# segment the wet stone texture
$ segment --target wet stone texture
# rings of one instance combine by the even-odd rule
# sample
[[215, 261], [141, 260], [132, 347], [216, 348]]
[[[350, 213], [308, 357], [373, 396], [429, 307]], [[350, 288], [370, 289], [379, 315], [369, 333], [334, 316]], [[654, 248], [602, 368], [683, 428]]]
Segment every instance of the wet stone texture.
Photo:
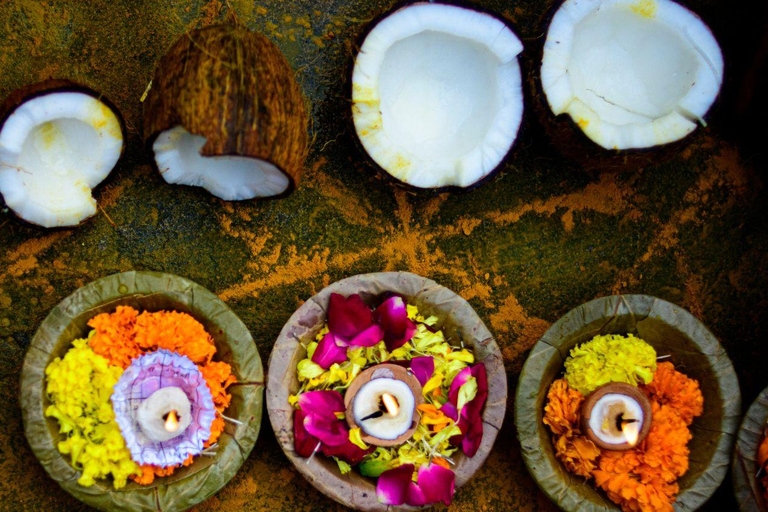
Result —
[[[0, 3], [0, 95], [48, 77], [69, 78], [101, 91], [121, 109], [128, 130], [125, 156], [97, 193], [99, 214], [76, 229], [47, 231], [21, 223], [0, 203], [0, 469], [0, 510], [86, 510], [85, 506], [64, 493], [42, 470], [24, 440], [18, 401], [20, 365], [35, 328], [57, 302], [92, 279], [135, 268], [182, 274], [212, 290], [225, 300], [250, 328], [265, 362], [283, 323], [303, 301], [333, 281], [356, 273], [405, 269], [436, 280], [469, 300], [496, 336], [505, 358], [511, 397], [526, 353], [551, 323], [577, 304], [611, 293], [648, 293], [681, 305], [705, 322], [726, 347], [738, 371], [746, 407], [766, 384], [764, 341], [768, 335], [768, 239], [765, 182], [765, 126], [747, 122], [765, 120], [765, 84], [759, 82], [767, 50], [765, 5], [737, 9], [713, 0], [687, 2], [711, 25], [726, 54], [726, 85], [708, 127], [696, 133], [687, 147], [665, 161], [618, 173], [587, 173], [561, 156], [543, 133], [529, 109], [519, 147], [498, 179], [469, 194], [411, 194], [378, 179], [355, 145], [347, 119], [346, 75], [357, 36], [369, 21], [393, 5], [389, 0], [150, 1], [146, 0], [43, 1], [8, 0]], [[225, 203], [198, 189], [166, 185], [152, 165], [140, 141], [141, 98], [160, 55], [184, 31], [233, 17], [270, 37], [289, 58], [311, 107], [313, 144], [303, 181], [294, 195], [282, 201]], [[263, 432], [242, 471], [217, 495], [195, 508], [199, 511], [328, 511], [342, 508], [315, 491], [291, 466], [278, 447], [265, 416]], [[521, 459], [510, 415], [486, 466], [457, 494], [453, 510], [554, 510], [528, 475]], [[541, 43], [551, 0], [489, 0], [481, 3], [510, 21], [530, 49]], [[705, 509], [734, 510], [729, 478]], [[522, 66], [531, 70], [534, 51], [527, 51]]]

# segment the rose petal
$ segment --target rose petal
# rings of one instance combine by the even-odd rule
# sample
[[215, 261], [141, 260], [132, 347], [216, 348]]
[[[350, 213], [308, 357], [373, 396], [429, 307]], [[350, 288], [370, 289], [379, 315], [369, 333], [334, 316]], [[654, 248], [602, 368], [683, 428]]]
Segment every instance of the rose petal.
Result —
[[306, 415], [301, 409], [294, 411], [294, 448], [297, 454], [302, 457], [309, 457], [320, 442], [318, 439], [309, 434], [303, 424]]
[[375, 345], [379, 342], [383, 340], [384, 332], [380, 326], [374, 324], [362, 331], [350, 340], [350, 345], [365, 347], [370, 347]]
[[374, 451], [375, 447], [371, 446], [369, 449], [363, 450], [348, 440], [347, 443], [337, 446], [331, 446], [323, 444], [321, 449], [323, 454], [329, 457], [335, 456], [353, 465], [357, 464], [368, 454]]
[[311, 414], [304, 418], [303, 424], [308, 433], [320, 440], [324, 445], [331, 446], [339, 446], [348, 442], [348, 428], [346, 422], [336, 419], [331, 420], [316, 414]]
[[[441, 501], [450, 506], [454, 492], [455, 480], [455, 475], [453, 471], [436, 464], [424, 464], [419, 469], [417, 479], [417, 485], [423, 492], [423, 497], [426, 499], [425, 504], [436, 503]], [[417, 503], [411, 503], [410, 500], [407, 504], [417, 506]]]
[[411, 361], [410, 369], [423, 387], [434, 373], [434, 358], [427, 356], [413, 358]]
[[342, 395], [338, 391], [328, 390], [323, 391], [312, 391], [301, 394], [298, 399], [298, 404], [306, 415], [316, 415], [328, 419], [337, 419], [334, 413], [345, 411], [344, 401]]
[[382, 326], [388, 339], [401, 339], [405, 333], [406, 327], [407, 313], [406, 304], [402, 297], [398, 296], [392, 296], [380, 304], [376, 309], [373, 316], [375, 322]]
[[336, 338], [330, 331], [323, 336], [313, 354], [312, 361], [320, 366], [324, 369], [328, 369], [332, 364], [337, 363], [341, 364], [347, 360], [347, 352], [346, 348], [341, 346], [337, 343]]
[[410, 319], [406, 319], [406, 327], [404, 335], [398, 339], [389, 339], [385, 337], [385, 341], [387, 349], [391, 351], [395, 350], [406, 344], [414, 335], [416, 331], [417, 327]]
[[407, 496], [414, 468], [413, 464], [405, 464], [398, 467], [386, 471], [378, 477], [376, 493], [379, 502], [389, 505], [399, 506], [405, 503]]
[[362, 300], [359, 295], [355, 294], [350, 296], [346, 299], [341, 295], [335, 293], [330, 296], [327, 319], [330, 331], [336, 335], [345, 338], [349, 338], [353, 337], [368, 327], [372, 324], [372, 311]]
[[460, 371], [454, 378], [451, 384], [449, 392], [449, 400], [452, 404], [456, 405], [458, 401], [458, 393], [460, 389], [469, 379], [472, 375], [472, 368], [468, 366]]
[[441, 406], [440, 411], [444, 413], [444, 414], [455, 422], [458, 420], [458, 412], [453, 404], [449, 402], [447, 402]]
[[426, 505], [430, 503], [427, 498], [424, 489], [420, 487], [416, 484], [411, 481], [409, 484], [407, 493], [406, 498], [406, 503], [411, 506], [420, 507]]

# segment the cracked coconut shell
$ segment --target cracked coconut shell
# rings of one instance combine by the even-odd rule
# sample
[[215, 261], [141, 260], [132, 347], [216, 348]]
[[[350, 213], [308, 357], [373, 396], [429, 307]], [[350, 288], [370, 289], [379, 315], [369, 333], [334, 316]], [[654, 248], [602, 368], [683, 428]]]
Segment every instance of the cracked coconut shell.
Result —
[[[165, 138], [174, 139], [175, 132], [195, 137], [194, 148], [176, 147], [179, 166], [198, 167], [179, 170], [179, 174], [187, 174], [175, 180], [169, 179], [167, 166], [158, 163], [158, 168], [168, 182], [202, 186], [221, 198], [229, 200], [288, 195], [295, 187], [302, 170], [308, 147], [308, 119], [303, 97], [292, 69], [279, 49], [266, 37], [241, 27], [226, 25], [215, 25], [183, 34], [159, 62], [144, 105], [144, 137], [149, 147]], [[227, 181], [224, 192], [209, 181]], [[267, 179], [262, 179], [262, 168], [268, 168]], [[241, 168], [224, 170], [232, 162]], [[253, 172], [242, 164], [257, 167]], [[196, 166], [188, 163], [190, 159], [197, 160]], [[221, 157], [207, 162], [206, 157]]]

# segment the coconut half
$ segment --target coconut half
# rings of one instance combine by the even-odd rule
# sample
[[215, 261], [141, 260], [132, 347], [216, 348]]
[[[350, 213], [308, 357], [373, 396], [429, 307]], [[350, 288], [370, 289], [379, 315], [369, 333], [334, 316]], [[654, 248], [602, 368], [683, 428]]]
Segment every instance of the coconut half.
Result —
[[352, 112], [355, 129], [363, 148], [377, 165], [390, 176], [416, 188], [469, 187], [488, 177], [498, 168], [516, 140], [523, 115], [522, 80], [518, 57], [523, 48], [519, 39], [503, 21], [489, 14], [458, 6], [430, 3], [417, 3], [399, 9], [379, 21], [366, 36], [355, 61], [352, 77]]
[[48, 228], [74, 226], [97, 213], [97, 204], [91, 190], [105, 179], [117, 163], [123, 149], [123, 135], [119, 115], [94, 92], [81, 87], [56, 87], [46, 90], [47, 84], [43, 83], [14, 92], [8, 100], [10, 114], [0, 123], [0, 191], [8, 208], [25, 221]]
[[293, 190], [302, 171], [308, 144], [308, 121], [303, 98], [291, 68], [279, 49], [265, 37], [239, 27], [220, 25], [193, 31], [182, 36], [159, 62], [144, 108], [144, 124], [146, 141], [153, 151], [158, 169], [167, 183], [202, 187], [223, 200], [243, 200], [284, 195]]
[[677, 141], [694, 131], [698, 124], [704, 124], [704, 118], [719, 93], [723, 78], [723, 60], [720, 48], [712, 33], [698, 16], [671, 0], [566, 0], [552, 18], [544, 47], [541, 71], [541, 84], [550, 108], [555, 115], [568, 114], [590, 139], [604, 148], [620, 150], [651, 147]]

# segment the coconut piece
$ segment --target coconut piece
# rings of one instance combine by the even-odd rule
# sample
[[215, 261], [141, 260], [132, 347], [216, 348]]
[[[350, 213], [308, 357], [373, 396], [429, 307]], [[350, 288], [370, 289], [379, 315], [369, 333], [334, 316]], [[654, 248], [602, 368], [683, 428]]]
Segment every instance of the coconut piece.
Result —
[[396, 10], [374, 25], [365, 38], [355, 61], [352, 77], [352, 116], [357, 135], [364, 149], [379, 168], [389, 176], [416, 188], [469, 187], [478, 184], [497, 170], [516, 140], [523, 115], [522, 81], [518, 57], [523, 48], [519, 39], [503, 21], [486, 13], [451, 5], [427, 3], [416, 3]]
[[168, 183], [203, 187], [217, 197], [227, 200], [243, 200], [278, 196], [290, 193], [299, 179], [307, 151], [307, 116], [302, 95], [291, 68], [277, 47], [264, 36], [239, 27], [218, 25], [190, 32], [182, 36], [159, 62], [144, 108], [144, 131], [147, 144], [153, 150], [158, 169]]
[[8, 208], [25, 221], [45, 227], [75, 226], [96, 213], [97, 203], [91, 191], [108, 176], [120, 157], [123, 146], [123, 132], [118, 111], [97, 93], [85, 87], [65, 81], [48, 81], [20, 89], [11, 94], [0, 111], [0, 191]]
[[658, 146], [682, 139], [701, 124], [719, 92], [723, 78], [723, 60], [721, 51], [712, 33], [698, 16], [671, 0], [596, 0], [588, 1], [566, 0], [552, 17], [543, 51], [541, 70], [541, 85], [550, 109], [555, 115], [568, 114], [589, 139], [606, 149], [620, 150]]

